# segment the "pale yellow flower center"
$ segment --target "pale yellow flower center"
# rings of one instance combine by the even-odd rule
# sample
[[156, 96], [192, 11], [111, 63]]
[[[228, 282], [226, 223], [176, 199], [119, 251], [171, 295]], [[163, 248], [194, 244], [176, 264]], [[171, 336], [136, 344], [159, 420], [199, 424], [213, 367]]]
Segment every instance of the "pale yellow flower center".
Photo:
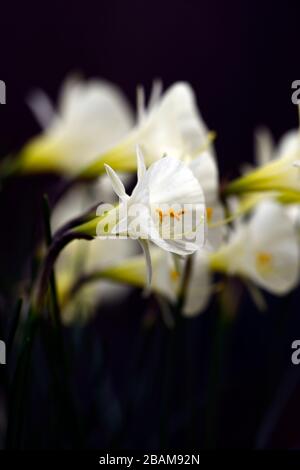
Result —
[[213, 208], [209, 207], [206, 207], [206, 213], [207, 221], [210, 222], [212, 218], [213, 214]]
[[180, 275], [180, 273], [176, 270], [171, 270], [170, 272], [170, 276], [171, 280], [175, 282], [179, 279]]
[[272, 267], [272, 254], [268, 252], [263, 251], [256, 253], [256, 264], [259, 271], [263, 271], [264, 272], [269, 271]]

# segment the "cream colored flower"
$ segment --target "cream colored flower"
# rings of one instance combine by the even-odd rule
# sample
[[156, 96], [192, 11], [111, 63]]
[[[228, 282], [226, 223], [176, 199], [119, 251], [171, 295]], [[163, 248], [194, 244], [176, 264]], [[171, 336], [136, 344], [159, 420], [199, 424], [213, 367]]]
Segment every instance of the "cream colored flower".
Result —
[[249, 222], [240, 222], [232, 233], [228, 243], [223, 246], [215, 253], [210, 255], [210, 266], [212, 270], [248, 278], [259, 286], [272, 293], [279, 295], [285, 294], [291, 290], [297, 285], [299, 278], [299, 245], [294, 225], [282, 206], [276, 202], [267, 199], [256, 207]]
[[151, 108], [138, 113], [142, 115], [138, 121], [138, 125], [115, 146], [100, 155], [83, 171], [81, 175], [93, 177], [104, 172], [104, 164], [108, 164], [118, 171], [136, 171], [136, 164], [135, 150], [136, 144], [140, 146], [144, 154], [147, 166], [159, 159], [165, 154], [174, 156], [179, 159], [194, 158], [209, 147], [210, 141], [210, 136], [196, 106], [196, 99], [190, 86], [186, 83], [179, 82], [170, 87], [159, 100], [157, 96], [152, 101]]
[[[107, 171], [114, 190], [119, 197], [121, 202], [117, 209], [113, 210], [99, 221], [97, 228], [97, 235], [102, 238], [113, 238], [117, 236], [128, 237], [138, 239], [144, 250], [148, 266], [149, 283], [151, 279], [151, 262], [148, 242], [150, 241], [167, 251], [181, 255], [191, 254], [203, 246], [205, 233], [205, 212], [204, 197], [201, 186], [187, 165], [172, 157], [165, 157], [154, 163], [147, 170], [141, 151], [137, 148], [138, 172], [138, 179], [137, 184], [130, 196], [126, 194], [123, 184], [113, 169], [106, 165]], [[102, 206], [100, 204], [98, 214], [102, 213]], [[115, 219], [110, 216], [115, 213]]]
[[250, 171], [245, 175], [229, 184], [227, 190], [227, 194], [234, 194], [257, 193], [266, 192], [279, 195], [284, 198], [285, 202], [292, 201], [290, 202], [300, 201], [300, 169], [296, 167], [300, 157], [300, 132], [298, 130], [289, 132], [282, 140], [276, 151], [272, 152], [272, 142], [267, 134], [261, 134], [259, 138], [260, 140], [258, 147], [259, 154], [258, 155], [259, 163], [263, 162], [262, 166]]
[[[197, 251], [194, 255], [191, 255], [190, 260], [181, 260], [175, 264], [173, 258], [169, 253], [158, 248], [151, 248], [151, 257], [153, 265], [153, 277], [151, 285], [151, 291], [162, 296], [174, 306], [176, 306], [180, 292], [183, 274], [187, 262], [192, 262], [190, 273], [189, 280], [182, 312], [185, 316], [193, 316], [203, 311], [207, 305], [212, 291], [208, 257], [207, 253], [202, 250]], [[101, 275], [103, 279], [108, 279], [118, 283], [123, 283], [144, 289], [147, 284], [147, 269], [144, 257], [142, 255], [138, 255], [117, 263], [102, 271]]]
[[97, 79], [85, 81], [73, 78], [66, 81], [62, 89], [57, 112], [54, 111], [46, 96], [41, 92], [35, 93], [30, 100], [31, 108], [44, 128], [44, 132], [39, 136], [31, 140], [23, 150], [20, 156], [20, 169], [25, 172], [46, 171], [51, 171], [74, 175], [91, 162], [99, 154], [104, 152], [127, 135], [133, 125], [133, 116], [127, 101], [116, 87], [106, 82]]

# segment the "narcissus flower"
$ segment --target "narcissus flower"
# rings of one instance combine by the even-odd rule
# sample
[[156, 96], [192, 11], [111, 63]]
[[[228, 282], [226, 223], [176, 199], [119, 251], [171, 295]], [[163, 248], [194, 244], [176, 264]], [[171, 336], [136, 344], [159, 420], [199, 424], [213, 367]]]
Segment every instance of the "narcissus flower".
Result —
[[191, 254], [203, 246], [205, 237], [205, 208], [203, 191], [199, 183], [189, 168], [177, 158], [167, 156], [154, 163], [146, 170], [144, 159], [141, 151], [137, 148], [138, 172], [138, 179], [137, 184], [130, 196], [126, 194], [123, 184], [112, 168], [106, 165], [107, 173], [110, 177], [113, 188], [120, 199], [120, 204], [115, 210], [103, 215], [103, 206], [99, 205], [98, 212], [100, 216], [97, 227], [97, 235], [102, 238], [109, 238], [118, 236], [138, 239], [142, 246], [147, 260], [149, 281], [151, 277], [151, 267], [149, 245], [150, 241], [165, 250], [180, 255]]
[[135, 148], [137, 144], [142, 148], [147, 166], [159, 159], [165, 154], [170, 155], [183, 160], [196, 157], [210, 145], [210, 136], [198, 111], [194, 94], [190, 86], [186, 83], [176, 83], [167, 90], [161, 99], [155, 99], [150, 108], [142, 113], [142, 118], [138, 120], [138, 125], [123, 139], [116, 146], [112, 146], [108, 151], [101, 154], [82, 172], [82, 176], [91, 177], [99, 176], [104, 170], [104, 164], [108, 164], [118, 171], [136, 171]]
[[[299, 130], [293, 130], [286, 133], [281, 139], [276, 147], [271, 134], [267, 129], [262, 128], [256, 131], [255, 138], [255, 161], [258, 168], [268, 167], [269, 164], [279, 159], [285, 155], [296, 155], [299, 148]], [[280, 188], [275, 189], [275, 183], [273, 189], [268, 190], [267, 188], [255, 191], [253, 186], [251, 191], [245, 193], [241, 193], [239, 209], [242, 213], [252, 209], [259, 202], [263, 200], [266, 196], [271, 197], [286, 206], [287, 213], [291, 213], [292, 217], [295, 219], [299, 210], [299, 201], [300, 194], [297, 188], [297, 180], [300, 176], [298, 168], [298, 160], [293, 159], [290, 167], [291, 175], [295, 180], [294, 188]], [[252, 165], [244, 165], [243, 168], [246, 175], [251, 175], [255, 171]]]
[[249, 172], [245, 175], [229, 184], [226, 190], [226, 194], [238, 194], [266, 192], [275, 193], [284, 199], [285, 202], [290, 202], [300, 201], [300, 175], [297, 163], [300, 157], [300, 131], [298, 130], [289, 133], [282, 141], [277, 151], [273, 155], [273, 157], [270, 161], [270, 156], [271, 146], [270, 142], [266, 142], [266, 138], [262, 136], [263, 140], [260, 144], [260, 160], [264, 164]]
[[133, 124], [133, 115], [125, 98], [115, 86], [99, 80], [91, 80], [84, 82], [77, 79], [70, 79], [63, 86], [57, 112], [53, 110], [52, 105], [42, 92], [37, 92], [31, 96], [29, 103], [34, 113], [45, 130], [41, 135], [31, 140], [24, 148], [19, 159], [19, 165], [22, 172], [29, 172], [50, 171], [74, 175], [91, 162], [95, 157], [114, 145], [127, 135]]
[[269, 200], [260, 203], [256, 208], [249, 222], [240, 222], [232, 233], [228, 243], [220, 248], [217, 252], [210, 255], [210, 268], [214, 271], [240, 276], [251, 280], [257, 285], [274, 294], [281, 295], [285, 294], [295, 287], [299, 278], [299, 246], [296, 232], [293, 223], [282, 206], [276, 202]]
[[[158, 248], [151, 248], [151, 255], [153, 266], [153, 277], [150, 291], [161, 295], [175, 306], [181, 291], [183, 277], [187, 262], [191, 263], [188, 278], [182, 311], [184, 315], [191, 316], [199, 313], [205, 309], [213, 292], [212, 277], [214, 273], [221, 273], [228, 276], [237, 276], [260, 287], [276, 295], [282, 295], [287, 293], [297, 285], [299, 278], [299, 245], [297, 236], [293, 223], [283, 207], [275, 201], [266, 200], [257, 206], [250, 220], [237, 222], [227, 243], [223, 245], [214, 253], [201, 249], [176, 263], [169, 253]], [[131, 258], [111, 265], [98, 273], [98, 279], [106, 279], [119, 283], [123, 283], [142, 288], [147, 285], [147, 270], [144, 256], [138, 255]]]

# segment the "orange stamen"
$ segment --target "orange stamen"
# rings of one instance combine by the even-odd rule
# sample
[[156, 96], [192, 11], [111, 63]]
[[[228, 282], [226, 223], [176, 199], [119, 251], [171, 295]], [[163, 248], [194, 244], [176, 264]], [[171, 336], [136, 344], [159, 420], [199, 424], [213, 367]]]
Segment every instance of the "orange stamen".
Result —
[[174, 270], [173, 270], [171, 271], [170, 272], [170, 277], [172, 281], [177, 281], [179, 279], [180, 275], [178, 271]]
[[209, 207], [206, 207], [206, 213], [207, 221], [210, 222], [212, 218], [213, 212], [213, 208]]
[[270, 268], [272, 260], [272, 256], [270, 253], [266, 252], [258, 252], [256, 256], [256, 261], [259, 267], [263, 269]]

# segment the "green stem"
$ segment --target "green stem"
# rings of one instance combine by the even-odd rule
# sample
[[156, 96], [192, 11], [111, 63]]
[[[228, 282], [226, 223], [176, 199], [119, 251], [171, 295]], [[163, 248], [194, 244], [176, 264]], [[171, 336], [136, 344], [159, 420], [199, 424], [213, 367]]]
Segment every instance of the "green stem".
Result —
[[[50, 289], [52, 306], [53, 318], [53, 322], [56, 328], [60, 328], [60, 322], [59, 305], [54, 270], [52, 269], [50, 276]], [[48, 196], [44, 194], [43, 199], [43, 212], [45, 232], [45, 237], [48, 249], [52, 242], [52, 235], [50, 218], [51, 218]]]
[[224, 361], [224, 357], [227, 344], [229, 330], [232, 323], [232, 315], [228, 314], [227, 307], [225, 304], [223, 295], [221, 294], [219, 301], [219, 307], [216, 313], [216, 319], [214, 329], [214, 333], [211, 353], [207, 392], [206, 422], [205, 443], [205, 448], [214, 449], [217, 447], [217, 428], [219, 412], [219, 405], [221, 393], [221, 374]]
[[11, 387], [9, 399], [9, 408], [8, 425], [6, 439], [6, 445], [7, 449], [22, 449], [22, 443], [23, 431], [26, 413], [25, 403], [27, 395], [30, 363], [34, 337], [38, 326], [38, 318], [34, 312], [30, 310], [25, 324], [22, 345], [17, 362], [16, 369]]
[[177, 304], [174, 310], [174, 327], [167, 329], [167, 339], [165, 363], [165, 371], [162, 383], [162, 404], [160, 424], [160, 447], [162, 450], [166, 449], [170, 445], [169, 438], [169, 429], [170, 405], [170, 396], [172, 396], [172, 381], [175, 370], [176, 362], [176, 353], [178, 352], [178, 348], [182, 345], [181, 336], [184, 333], [185, 321], [182, 314], [182, 309], [184, 305], [189, 281], [192, 269], [192, 257], [190, 256], [187, 260], [184, 270], [179, 294]]
[[48, 251], [42, 270], [41, 274], [38, 288], [37, 303], [37, 310], [40, 311], [42, 307], [47, 290], [49, 281], [53, 268], [55, 262], [60, 253], [66, 245], [77, 239], [92, 240], [93, 237], [84, 233], [77, 232], [72, 230], [62, 234], [59, 238], [54, 238], [52, 243]]
[[[72, 397], [72, 392], [69, 383], [69, 372], [64, 345], [62, 328], [59, 304], [58, 300], [54, 270], [52, 269], [50, 276], [50, 290], [51, 308], [53, 328], [49, 336], [49, 329], [46, 324], [42, 331], [47, 348], [48, 358], [52, 371], [54, 380], [55, 390], [57, 392], [58, 402], [60, 409], [60, 415], [63, 417], [67, 415], [66, 423], [71, 423], [71, 431], [74, 437], [73, 440], [75, 445], [79, 445], [79, 432], [75, 408]], [[43, 208], [45, 231], [47, 246], [51, 246], [52, 240], [50, 217], [50, 210], [48, 197], [44, 194], [43, 203]]]

